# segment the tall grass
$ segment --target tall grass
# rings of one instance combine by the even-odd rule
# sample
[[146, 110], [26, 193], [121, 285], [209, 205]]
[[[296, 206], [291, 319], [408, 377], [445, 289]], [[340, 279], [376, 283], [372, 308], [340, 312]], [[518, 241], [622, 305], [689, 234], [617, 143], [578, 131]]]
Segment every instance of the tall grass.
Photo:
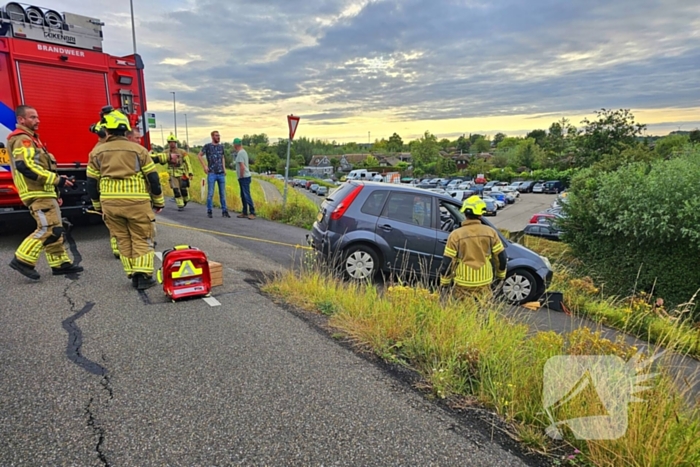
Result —
[[[489, 300], [460, 300], [439, 295], [422, 287], [391, 286], [383, 293], [373, 285], [339, 280], [320, 270], [289, 272], [270, 280], [264, 287], [264, 291], [297, 306], [329, 315], [329, 324], [385, 360], [416, 369], [433, 396], [461, 406], [479, 403], [497, 412], [510, 424], [514, 436], [538, 451], [552, 453], [553, 444], [544, 432], [551, 421], [542, 408], [543, 367], [549, 358], [558, 355], [610, 354], [628, 358], [637, 351], [622, 342], [612, 342], [585, 328], [565, 335], [548, 332], [531, 333], [527, 326], [507, 319], [501, 313], [500, 304]], [[643, 396], [647, 402], [630, 404], [630, 427], [624, 438], [608, 441], [582, 441], [566, 433], [565, 462], [589, 462], [599, 466], [641, 465], [645, 466], [698, 465], [700, 461], [700, 427], [697, 420], [698, 407], [683, 405], [684, 394], [678, 390], [673, 377], [661, 368], [661, 376], [653, 380], [649, 393]], [[582, 393], [581, 397], [566, 407], [565, 419], [591, 415], [595, 395]]]
[[629, 298], [605, 295], [604, 284], [596, 284], [593, 278], [585, 274], [583, 265], [573, 257], [564, 243], [551, 241], [527, 236], [522, 239], [525, 246], [540, 254], [549, 258], [553, 265], [555, 275], [549, 289], [563, 292], [565, 306], [574, 314], [590, 317], [594, 321], [623, 331], [650, 342], [700, 359], [700, 326], [690, 319], [692, 309], [695, 305], [695, 296], [688, 302], [672, 309], [667, 309], [662, 299], [640, 291]]

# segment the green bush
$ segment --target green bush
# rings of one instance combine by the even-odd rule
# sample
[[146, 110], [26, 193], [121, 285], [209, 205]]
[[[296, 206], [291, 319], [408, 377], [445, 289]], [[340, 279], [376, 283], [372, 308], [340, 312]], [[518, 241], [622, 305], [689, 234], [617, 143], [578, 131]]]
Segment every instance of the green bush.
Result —
[[571, 193], [564, 208], [568, 217], [561, 222], [574, 254], [585, 262], [605, 284], [608, 293], [627, 296], [636, 290], [651, 292], [674, 304], [684, 303], [693, 297], [700, 286], [700, 270], [695, 263], [700, 254], [700, 200], [696, 194], [700, 181], [700, 146], [688, 146], [673, 159], [633, 163], [612, 172], [589, 169], [582, 171], [572, 180]]

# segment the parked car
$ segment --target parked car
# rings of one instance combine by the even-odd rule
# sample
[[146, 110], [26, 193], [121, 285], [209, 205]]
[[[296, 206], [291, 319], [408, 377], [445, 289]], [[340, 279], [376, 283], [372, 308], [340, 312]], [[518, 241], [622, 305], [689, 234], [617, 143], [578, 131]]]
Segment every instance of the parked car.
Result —
[[457, 187], [458, 190], [465, 190], [469, 189], [473, 186], [473, 182], [469, 181], [467, 181], [459, 184]]
[[543, 193], [544, 191], [544, 181], [540, 181], [536, 183], [535, 184], [532, 189], [532, 193]]
[[530, 220], [528, 224], [533, 224], [552, 223], [556, 219], [560, 217], [559, 215], [552, 213], [542, 212], [533, 215]]
[[497, 213], [499, 208], [496, 200], [492, 198], [488, 197], [484, 197], [482, 198], [485, 202], [487, 207], [485, 215], [488, 216], [497, 216]]
[[311, 185], [310, 186], [310, 190], [312, 193], [316, 193], [316, 192], [319, 187], [319, 185], [315, 183]]
[[523, 183], [522, 181], [518, 187], [518, 191], [522, 193], [531, 193], [533, 190], [535, 183], [536, 182], [530, 181], [524, 181]]
[[514, 199], [519, 198], [520, 194], [521, 193], [511, 186], [507, 186], [509, 187], [505, 187], [500, 191], [506, 194], [508, 196], [509, 194], [513, 196]]
[[505, 194], [497, 191], [492, 191], [489, 193], [489, 197], [494, 199], [496, 202], [499, 208], [500, 209], [504, 208], [507, 203], [507, 199]]
[[[322, 256], [336, 261], [348, 277], [360, 280], [370, 279], [378, 272], [423, 274], [436, 281], [448, 235], [466, 219], [460, 209], [462, 203], [449, 196], [405, 186], [356, 181], [351, 181], [344, 184], [323, 202], [309, 236], [309, 242]], [[553, 275], [549, 261], [530, 250], [506, 239], [497, 230], [508, 256], [507, 276], [502, 290], [506, 299], [514, 303], [523, 303], [536, 300], [543, 295]], [[483, 223], [492, 226], [487, 220], [482, 218]]]
[[328, 192], [328, 188], [324, 186], [319, 186], [317, 190], [316, 189], [316, 194], [319, 196], [326, 196]]
[[555, 194], [559, 194], [564, 188], [562, 182], [557, 180], [553, 180], [555, 181], [547, 181], [543, 186], [543, 192], [546, 193]]
[[550, 240], [556, 241], [560, 241], [563, 234], [561, 230], [557, 228], [553, 225], [543, 224], [528, 224], [523, 231], [526, 235], [529, 235], [544, 238]]
[[310, 190], [311, 186], [315, 183], [314, 182], [313, 180], [307, 180], [304, 186], [307, 190]]
[[517, 191], [520, 184], [524, 182], [516, 181], [518, 182], [513, 182], [509, 185], [507, 186], [511, 189], [515, 191]]
[[474, 193], [474, 192], [470, 190], [448, 190], [447, 193], [454, 198], [459, 201], [462, 201], [475, 194]]

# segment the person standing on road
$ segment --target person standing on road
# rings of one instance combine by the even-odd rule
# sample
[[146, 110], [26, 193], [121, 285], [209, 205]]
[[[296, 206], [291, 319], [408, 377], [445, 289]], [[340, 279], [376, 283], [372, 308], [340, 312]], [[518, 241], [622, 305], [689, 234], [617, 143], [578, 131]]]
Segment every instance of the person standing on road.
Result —
[[155, 214], [161, 212], [164, 206], [164, 199], [160, 182], [156, 167], [147, 149], [126, 139], [126, 133], [131, 130], [128, 118], [117, 109], [103, 115], [101, 122], [108, 135], [107, 141], [98, 147], [91, 153], [87, 171], [88, 182], [87, 188], [95, 210], [104, 212], [104, 218], [109, 228], [117, 237], [123, 267], [134, 288], [145, 290], [157, 284], [153, 277], [154, 261]]
[[62, 221], [60, 208], [61, 204], [59, 189], [65, 186], [69, 187], [74, 184], [66, 176], [57, 174], [57, 164], [53, 155], [49, 153], [36, 132], [40, 122], [36, 109], [26, 105], [19, 105], [15, 112], [18, 127], [8, 136], [8, 146], [12, 159], [12, 174], [15, 185], [18, 189], [21, 201], [26, 205], [37, 224], [37, 229], [21, 243], [9, 265], [13, 269], [32, 280], [39, 280], [40, 276], [35, 267], [40, 255], [44, 251], [53, 275], [63, 275], [81, 272], [84, 268], [73, 264], [67, 253], [63, 244], [65, 230]]
[[[199, 152], [198, 157], [205, 173], [207, 174], [208, 193], [207, 200], [207, 216], [212, 219], [214, 187], [215, 183], [218, 185], [219, 197], [223, 217], [230, 218], [227, 208], [226, 201], [226, 193], [225, 188], [226, 174], [224, 148], [220, 141], [220, 135], [218, 131], [213, 131], [211, 134], [212, 142], [205, 144], [201, 151]], [[206, 164], [204, 158], [204, 157], [206, 157]]]
[[189, 200], [189, 181], [193, 176], [192, 169], [187, 152], [182, 149], [177, 148], [177, 138], [171, 133], [167, 139], [169, 147], [168, 154], [156, 155], [151, 156], [154, 162], [168, 166], [168, 172], [170, 176], [170, 183], [175, 199], [179, 211], [183, 211]]
[[[91, 125], [90, 131], [98, 136], [98, 141], [94, 147], [93, 151], [100, 145], [107, 141], [107, 134], [99, 121], [95, 124]], [[118, 248], [118, 243], [115, 235], [110, 231], [110, 243], [111, 249], [113, 254], [116, 259], [120, 259], [120, 254]], [[103, 108], [103, 113], [107, 110], [110, 111], [114, 109], [110, 106]]]
[[488, 296], [491, 290], [490, 286], [494, 280], [494, 268], [496, 280], [503, 281], [506, 275], [507, 258], [504, 246], [497, 232], [489, 226], [482, 224], [481, 217], [486, 212], [486, 203], [477, 196], [470, 196], [463, 204], [461, 211], [466, 214], [466, 219], [459, 228], [455, 230], [449, 235], [443, 256], [440, 272], [440, 283], [442, 287], [454, 286], [457, 297], [474, 296]]
[[236, 217], [240, 218], [255, 219], [255, 209], [250, 191], [251, 179], [251, 173], [249, 167], [249, 158], [246, 150], [242, 148], [242, 142], [240, 138], [235, 138], [233, 142], [234, 148], [237, 152], [237, 154], [234, 162], [240, 187], [240, 194], [242, 205], [242, 213]]

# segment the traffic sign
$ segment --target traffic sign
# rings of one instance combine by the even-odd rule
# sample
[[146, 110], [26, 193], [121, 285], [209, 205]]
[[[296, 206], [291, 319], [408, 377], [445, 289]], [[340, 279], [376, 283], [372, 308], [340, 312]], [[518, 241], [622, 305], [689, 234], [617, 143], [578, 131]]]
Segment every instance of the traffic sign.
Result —
[[155, 113], [147, 113], [147, 117], [148, 125], [149, 128], [157, 128], [156, 121], [156, 117]]
[[289, 140], [293, 139], [300, 119], [300, 117], [290, 115], [286, 118], [288, 118], [289, 132]]

